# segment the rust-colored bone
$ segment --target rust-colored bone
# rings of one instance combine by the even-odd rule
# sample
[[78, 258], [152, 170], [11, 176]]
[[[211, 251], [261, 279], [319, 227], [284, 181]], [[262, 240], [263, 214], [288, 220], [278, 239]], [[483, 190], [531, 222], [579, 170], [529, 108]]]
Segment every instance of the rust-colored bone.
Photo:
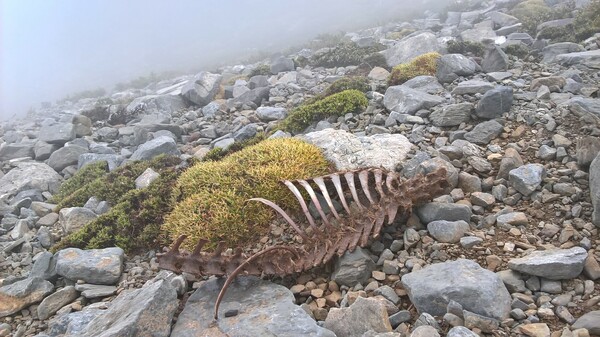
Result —
[[[398, 213], [405, 214], [410, 213], [413, 207], [424, 203], [442, 194], [448, 185], [445, 168], [440, 168], [426, 175], [419, 175], [403, 181], [397, 173], [378, 168], [367, 169], [337, 173], [305, 180], [283, 181], [298, 199], [308, 223], [299, 225], [282, 209], [273, 202], [262, 198], [254, 198], [249, 200], [261, 202], [277, 211], [303, 240], [302, 244], [296, 243], [269, 247], [251, 256], [247, 256], [238, 248], [233, 255], [223, 254], [224, 248], [222, 244], [212, 253], [201, 251], [207, 240], [200, 240], [192, 253], [182, 252], [178, 249], [187, 236], [179, 237], [168, 252], [158, 255], [159, 267], [179, 273], [186, 272], [200, 277], [209, 275], [222, 276], [229, 275], [231, 280], [238, 274], [249, 275], [277, 275], [282, 276], [304, 271], [328, 263], [335, 255], [340, 256], [348, 251], [352, 252], [358, 246], [363, 247], [367, 245], [369, 239], [378, 237], [385, 222], [391, 224]], [[301, 193], [301, 188], [307, 192], [323, 222], [319, 225], [311, 215]], [[219, 304], [230, 282], [228, 279], [222, 288], [215, 305], [215, 320]], [[345, 215], [339, 214], [334, 208], [332, 199], [338, 199], [346, 211]], [[319, 189], [325, 200], [322, 204], [316, 196], [313, 186]], [[326, 215], [324, 209], [329, 209], [332, 214]], [[303, 230], [310, 227], [310, 231]]]

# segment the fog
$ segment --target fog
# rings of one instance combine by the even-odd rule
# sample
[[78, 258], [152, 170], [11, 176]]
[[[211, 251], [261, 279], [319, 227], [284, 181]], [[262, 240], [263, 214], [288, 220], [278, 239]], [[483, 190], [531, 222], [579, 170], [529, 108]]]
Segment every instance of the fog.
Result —
[[261, 50], [281, 50], [306, 41], [321, 33], [347, 31], [363, 26], [372, 25], [405, 15], [422, 1], [394, 0], [228, 0], [223, 1], [193, 0], [162, 1], [154, 0], [37, 0], [0, 0], [0, 118], [4, 119], [23, 116], [29, 108], [38, 108], [41, 101], [55, 101], [70, 93], [102, 87], [110, 92], [115, 84], [154, 72], [173, 71], [195, 72], [228, 61], [241, 59]]

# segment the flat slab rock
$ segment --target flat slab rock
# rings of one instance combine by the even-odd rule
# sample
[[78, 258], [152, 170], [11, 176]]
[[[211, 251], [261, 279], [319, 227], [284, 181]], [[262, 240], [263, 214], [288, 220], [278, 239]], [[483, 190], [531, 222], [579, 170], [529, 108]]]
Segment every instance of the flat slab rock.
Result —
[[368, 331], [374, 331], [380, 333], [392, 332], [392, 329], [388, 317], [385, 304], [375, 299], [358, 297], [354, 303], [348, 308], [332, 308], [329, 313], [324, 323], [324, 327], [333, 331], [337, 336], [356, 337], [360, 337]]
[[[225, 280], [214, 278], [205, 282], [190, 296], [171, 333], [171, 337], [220, 336], [238, 337], [269, 336], [290, 336], [336, 337], [334, 333], [329, 330], [319, 327], [316, 322], [301, 308], [294, 304], [294, 297], [289, 289], [255, 277], [238, 277], [229, 287], [222, 301], [219, 312], [219, 319], [215, 322], [213, 318], [215, 300]], [[225, 317], [225, 311], [238, 310], [237, 316]]]
[[0, 317], [11, 315], [32, 304], [39, 302], [54, 289], [53, 284], [41, 278], [29, 278], [1, 287], [0, 288]]
[[502, 280], [499, 276], [492, 272], [483, 268], [475, 262], [463, 259], [453, 261], [433, 264], [403, 276], [401, 280], [404, 287], [407, 291], [411, 301], [420, 313], [428, 313], [434, 316], [443, 316], [446, 312], [448, 303], [452, 300], [461, 304], [464, 309], [476, 314], [501, 320], [507, 317], [511, 309], [511, 297]]
[[568, 249], [559, 249], [543, 251], [535, 251], [521, 258], [513, 259], [509, 261], [508, 266], [512, 270], [553, 280], [571, 279], [577, 277], [582, 271], [584, 267], [584, 262], [588, 255], [585, 249], [580, 247], [575, 247]]
[[309, 133], [301, 137], [302, 139], [322, 149], [326, 158], [335, 164], [337, 170], [350, 170], [368, 167], [382, 167], [392, 171], [399, 163], [403, 162], [413, 146], [407, 138], [398, 134], [378, 134], [370, 136], [358, 136], [343, 130], [326, 129], [319, 131]]
[[118, 282], [123, 270], [123, 265], [124, 253], [122, 249], [117, 247], [111, 247], [113, 248], [83, 250], [72, 248], [63, 249], [56, 254], [56, 268], [57, 274], [66, 278], [73, 280], [82, 280], [87, 283], [94, 284], [112, 285]]

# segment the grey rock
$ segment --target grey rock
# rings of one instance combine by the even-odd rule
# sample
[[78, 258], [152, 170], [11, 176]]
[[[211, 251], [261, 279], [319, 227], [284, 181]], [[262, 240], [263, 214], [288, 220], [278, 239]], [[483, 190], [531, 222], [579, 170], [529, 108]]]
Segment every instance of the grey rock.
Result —
[[427, 174], [435, 171], [439, 168], [444, 168], [446, 171], [446, 178], [448, 182], [451, 187], [456, 187], [458, 183], [458, 170], [449, 162], [438, 157], [429, 159], [422, 162], [418, 165], [415, 171], [415, 174]]
[[487, 80], [490, 81], [499, 82], [509, 78], [512, 77], [513, 74], [510, 72], [491, 72], [487, 74]]
[[423, 326], [419, 326], [413, 330], [410, 336], [411, 337], [440, 337], [440, 335], [436, 328], [433, 327], [428, 325], [421, 325]]
[[277, 107], [259, 107], [256, 111], [258, 118], [262, 121], [266, 122], [279, 120], [283, 119], [287, 116], [287, 112], [285, 108]]
[[476, 79], [472, 79], [474, 80], [469, 80], [461, 82], [452, 90], [452, 95], [463, 95], [468, 94], [473, 95], [478, 93], [483, 94], [490, 90], [494, 89], [494, 85], [489, 82]]
[[413, 115], [419, 110], [424, 109], [428, 109], [440, 104], [445, 101], [442, 97], [431, 95], [422, 91], [416, 90], [403, 85], [392, 86], [387, 89], [384, 96], [384, 106], [390, 111], [396, 111], [400, 113], [405, 113]]
[[251, 123], [244, 126], [240, 129], [233, 133], [233, 137], [236, 142], [247, 140], [253, 137], [257, 134], [258, 126], [259, 125], [255, 123]]
[[475, 333], [467, 328], [463, 326], [456, 326], [449, 330], [447, 335], [445, 336], [448, 337], [475, 337], [480, 336]]
[[201, 72], [196, 75], [183, 86], [181, 90], [181, 95], [188, 100], [197, 105], [204, 106], [211, 102], [218, 91], [222, 77], [218, 74], [214, 74], [206, 72]]
[[75, 289], [81, 292], [81, 295], [89, 299], [110, 296], [117, 292], [117, 287], [115, 286], [102, 285], [88, 284], [76, 284]]
[[556, 158], [557, 150], [556, 148], [553, 148], [547, 145], [541, 145], [536, 154], [537, 157], [543, 160], [552, 160]]
[[587, 329], [590, 334], [596, 334], [596, 335], [600, 334], [600, 309], [595, 311], [591, 311], [579, 317], [572, 327], [574, 329]]
[[15, 282], [11, 284], [0, 287], [0, 317], [4, 317], [15, 313], [34, 303], [40, 302], [45, 296], [52, 292], [54, 287], [52, 283], [40, 278], [29, 278]]
[[[34, 148], [35, 159], [38, 161], [43, 161], [49, 158], [51, 154], [59, 148], [59, 145], [46, 143], [46, 142], [39, 141], [35, 143]], [[0, 158], [2, 160], [6, 160], [1, 158], [3, 158], [4, 157], [0, 154]], [[0, 149], [0, 153], [2, 152], [4, 150]]]
[[576, 43], [568, 42], [562, 42], [553, 44], [547, 46], [542, 49], [541, 53], [543, 57], [542, 62], [546, 63], [550, 63], [555, 62], [558, 55], [579, 52], [583, 52], [585, 49], [580, 45]]
[[585, 114], [590, 114], [597, 117], [600, 117], [600, 99], [589, 98], [579, 97], [575, 97], [564, 103], [568, 106], [571, 111], [580, 115]]
[[536, 190], [540, 185], [546, 175], [546, 171], [543, 165], [537, 164], [526, 164], [510, 171], [509, 174], [509, 181], [512, 187], [514, 187], [517, 191], [526, 196], [528, 196]]
[[387, 64], [390, 68], [396, 65], [407, 62], [416, 57], [426, 53], [439, 51], [440, 47], [436, 35], [430, 32], [425, 32], [407, 37], [397, 42], [395, 45], [388, 49], [381, 52], [385, 56]]
[[524, 292], [527, 290], [525, 285], [525, 281], [521, 277], [519, 273], [512, 270], [503, 270], [496, 273], [501, 278], [505, 285], [507, 289], [510, 293], [520, 292]]
[[371, 330], [380, 333], [391, 332], [392, 328], [389, 321], [385, 305], [380, 301], [368, 298], [358, 297], [354, 303], [349, 308], [332, 308], [329, 313], [324, 323], [324, 327], [334, 332], [337, 336], [360, 337], [365, 333]]
[[261, 87], [265, 87], [269, 86], [268, 77], [264, 75], [256, 75], [252, 77], [251, 77], [248, 82], [248, 88], [253, 89]]
[[589, 168], [589, 181], [591, 202], [593, 207], [592, 221], [595, 226], [600, 227], [600, 153], [592, 162]]
[[462, 220], [456, 221], [437, 220], [431, 222], [427, 224], [427, 229], [433, 238], [440, 242], [445, 243], [455, 243], [459, 242], [464, 235], [470, 228], [468, 223]]
[[499, 86], [486, 92], [479, 101], [476, 108], [476, 115], [481, 118], [490, 119], [501, 117], [504, 112], [509, 112], [513, 102], [513, 92], [512, 88], [504, 86]]
[[123, 161], [123, 157], [119, 155], [113, 154], [104, 154], [88, 153], [84, 153], [79, 156], [77, 163], [78, 169], [80, 169], [88, 164], [93, 163], [100, 161], [107, 161], [109, 171], [113, 170], [120, 166]]
[[109, 308], [89, 322], [87, 326], [81, 331], [80, 336], [100, 337], [145, 336], [166, 337], [170, 335], [172, 318], [177, 308], [177, 294], [171, 285], [165, 280], [148, 281], [141, 289], [127, 290], [123, 292], [113, 300]]
[[[68, 336], [83, 336], [80, 333], [92, 320], [101, 314], [104, 310], [100, 309], [95, 305], [91, 305], [85, 307], [82, 311], [69, 313], [70, 314], [60, 315], [49, 321], [48, 330], [46, 331], [47, 336], [52, 337], [57, 337], [65, 335]], [[46, 335], [41, 335], [40, 337], [45, 337]]]
[[132, 102], [128, 104], [125, 110], [132, 115], [143, 114], [150, 114], [165, 113], [169, 115], [187, 107], [186, 103], [182, 97], [169, 94], [163, 95], [149, 95], [135, 98]]
[[555, 59], [556, 62], [564, 66], [581, 65], [594, 69], [600, 69], [600, 49], [596, 50], [577, 52], [557, 55]]
[[471, 113], [474, 109], [474, 105], [471, 103], [460, 103], [456, 104], [452, 104], [443, 106], [442, 108], [436, 109], [429, 115], [429, 119], [433, 125], [441, 127], [457, 126], [461, 124], [470, 120]]
[[493, 29], [498, 29], [504, 27], [513, 25], [519, 23], [519, 19], [515, 17], [501, 12], [495, 11], [488, 13], [493, 25]]
[[460, 238], [460, 245], [464, 248], [469, 249], [474, 247], [482, 243], [483, 239], [473, 236], [466, 236], [468, 237], [464, 237]]
[[470, 329], [474, 329], [476, 328], [484, 332], [490, 333], [494, 331], [498, 330], [500, 323], [498, 319], [492, 318], [485, 315], [481, 315], [471, 312], [467, 310], [463, 310], [463, 314], [465, 326]]
[[378, 134], [370, 136], [357, 136], [349, 132], [342, 130], [326, 129], [321, 131], [313, 132], [301, 136], [302, 139], [320, 148], [327, 159], [334, 164], [337, 170], [349, 170], [368, 167], [382, 167], [393, 171], [399, 163], [403, 162], [413, 146], [407, 138], [399, 134]]
[[19, 164], [0, 178], [0, 195], [5, 195], [7, 198], [15, 195], [22, 191], [32, 189], [36, 189], [43, 192], [47, 191], [53, 194], [57, 192], [63, 179], [56, 171], [47, 165], [42, 163], [29, 162], [17, 163]]
[[545, 278], [551, 280], [571, 279], [576, 277], [582, 272], [587, 253], [582, 247], [574, 247], [569, 249], [556, 249], [544, 251], [535, 251], [521, 258], [511, 259], [508, 264], [509, 268], [516, 271]]
[[152, 169], [153, 168], [147, 168], [141, 175], [136, 178], [135, 183], [137, 189], [140, 189], [148, 187], [153, 181], [160, 177], [160, 174]]
[[123, 271], [123, 265], [124, 253], [122, 249], [117, 247], [112, 248], [84, 250], [73, 248], [64, 249], [56, 253], [56, 268], [57, 274], [66, 278], [73, 280], [82, 280], [88, 283], [106, 285], [111, 285], [117, 283]]
[[402, 277], [402, 283], [412, 302], [420, 313], [426, 312], [432, 315], [440, 316], [446, 313], [446, 307], [449, 301], [453, 300], [461, 304], [464, 309], [477, 314], [501, 320], [508, 317], [511, 307], [511, 298], [502, 281], [495, 273], [482, 268], [476, 263], [469, 260], [460, 259], [455, 261], [439, 263], [428, 266], [418, 271], [414, 271]]
[[465, 140], [475, 144], [482, 145], [487, 145], [493, 139], [500, 135], [503, 130], [503, 126], [495, 120], [490, 120], [477, 124], [471, 131], [467, 132], [464, 136]]
[[277, 74], [281, 72], [292, 71], [295, 69], [293, 60], [292, 59], [281, 56], [271, 61], [270, 68], [271, 73], [273, 74]]
[[243, 105], [253, 104], [260, 107], [262, 100], [268, 100], [270, 93], [270, 89], [267, 87], [260, 87], [249, 91], [234, 99], [235, 102], [238, 102]]
[[492, 72], [506, 71], [508, 68], [508, 64], [509, 60], [507, 55], [502, 50], [499, 46], [494, 46], [487, 50], [481, 64], [483, 71], [487, 73]]
[[503, 214], [496, 217], [496, 221], [499, 227], [505, 228], [508, 226], [523, 226], [528, 224], [528, 219], [526, 214], [522, 212], [511, 212]]
[[425, 92], [429, 94], [436, 94], [445, 92], [444, 88], [439, 82], [436, 77], [423, 75], [421, 76], [417, 76], [409, 80], [402, 84], [403, 86]]
[[51, 144], [62, 145], [71, 140], [75, 139], [76, 135], [75, 126], [71, 123], [61, 123], [57, 124], [54, 124], [42, 126], [39, 132], [38, 140]]
[[166, 136], [162, 136], [151, 140], [139, 146], [137, 150], [131, 155], [130, 160], [148, 160], [153, 158], [161, 154], [179, 155], [180, 153], [175, 142], [171, 137]]
[[36, 259], [32, 267], [31, 271], [29, 275], [30, 278], [40, 278], [46, 280], [53, 280], [56, 276], [55, 260], [52, 254], [46, 251], [39, 254]]
[[80, 155], [89, 152], [86, 148], [74, 145], [70, 145], [61, 148], [51, 154], [48, 160], [48, 166], [52, 167], [55, 171], [60, 172], [65, 168], [72, 165], [77, 165], [78, 161]]
[[23, 158], [27, 157], [31, 158], [35, 158], [35, 149], [34, 151], [35, 146], [33, 142], [22, 142], [18, 143], [3, 143], [0, 147], [0, 161], [6, 161], [18, 158]]
[[352, 287], [359, 283], [363, 284], [371, 277], [371, 273], [375, 268], [376, 265], [367, 252], [360, 248], [356, 248], [353, 252], [347, 252], [338, 259], [335, 264], [331, 279], [337, 282], [338, 284]]
[[[219, 310], [221, 318], [213, 323], [214, 302], [225, 280], [221, 279], [210, 279], [202, 284], [188, 299], [184, 308], [172, 330], [171, 337], [213, 336], [224, 335], [233, 337], [254, 336], [292, 336], [335, 337], [334, 333], [318, 326], [314, 320], [300, 307], [294, 304], [294, 296], [288, 288], [254, 277], [238, 277], [233, 281], [224, 297]], [[237, 315], [231, 318], [223, 317], [224, 313], [231, 310], [238, 310]]]
[[439, 220], [453, 221], [457, 221], [461, 220], [469, 222], [472, 214], [472, 212], [469, 206], [463, 204], [432, 202], [431, 202], [417, 208], [417, 213], [422, 223], [428, 223]]
[[42, 247], [43, 247], [47, 249], [51, 247], [54, 243], [54, 240], [47, 226], [41, 226], [37, 233], [37, 238]]
[[67, 286], [63, 288], [45, 298], [39, 305], [37, 308], [37, 315], [40, 320], [45, 320], [47, 319], [59, 310], [59, 309], [77, 299], [78, 293], [73, 286]]
[[66, 234], [70, 234], [73, 233], [81, 228], [98, 217], [93, 211], [87, 208], [83, 207], [71, 207], [69, 208], [62, 208], [59, 212], [59, 220], [62, 227]]
[[448, 83], [453, 81], [460, 76], [469, 76], [474, 74], [477, 68], [477, 64], [470, 59], [460, 54], [447, 54], [442, 56], [438, 59], [437, 66], [436, 76], [441, 83]]

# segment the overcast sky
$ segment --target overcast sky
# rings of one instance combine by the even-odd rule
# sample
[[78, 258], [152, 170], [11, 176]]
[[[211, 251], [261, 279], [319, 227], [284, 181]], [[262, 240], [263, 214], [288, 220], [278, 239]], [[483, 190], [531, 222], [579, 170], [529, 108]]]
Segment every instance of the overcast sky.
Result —
[[406, 4], [420, 1], [396, 0], [226, 0], [219, 1], [193, 0], [0, 0], [0, 118], [5, 119], [15, 114], [21, 115], [31, 107], [39, 107], [40, 101], [54, 101], [74, 92], [102, 87], [109, 90], [117, 83], [154, 72], [200, 69], [205, 65], [244, 54], [250, 50], [273, 46], [290, 46], [324, 32], [334, 32], [347, 29], [368, 20], [384, 22], [387, 18], [407, 11]]

